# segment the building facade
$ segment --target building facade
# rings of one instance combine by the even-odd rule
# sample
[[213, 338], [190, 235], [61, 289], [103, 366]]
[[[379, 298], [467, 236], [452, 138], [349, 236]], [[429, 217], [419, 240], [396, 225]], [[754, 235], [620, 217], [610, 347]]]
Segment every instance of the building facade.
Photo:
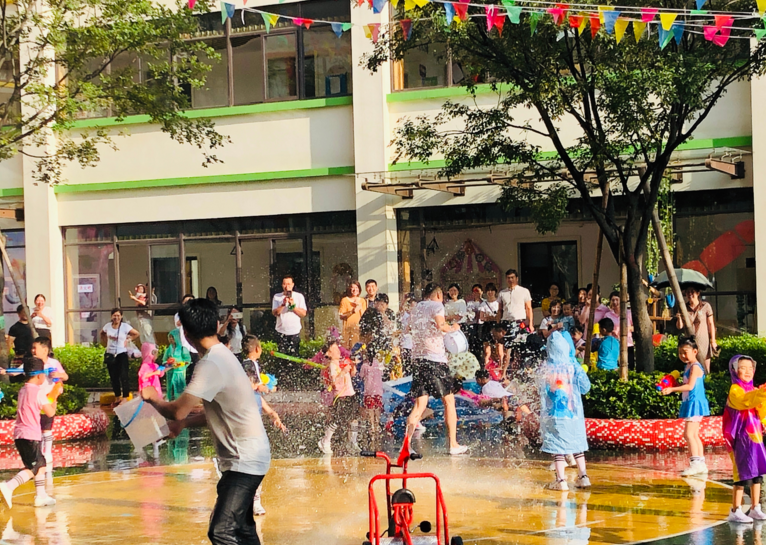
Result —
[[[393, 183], [433, 176], [437, 164], [392, 164], [391, 138], [402, 117], [436, 113], [445, 99], [467, 100], [460, 68], [439, 51], [418, 51], [371, 74], [358, 62], [373, 46], [362, 30], [367, 23], [385, 23], [388, 16], [332, 0], [272, 4], [256, 4], [263, 11], [326, 21], [351, 22], [355, 25], [338, 39], [328, 23], [299, 28], [285, 18], [267, 33], [260, 16], [249, 12], [221, 24], [218, 12], [205, 18], [201, 36], [220, 52], [223, 60], [214, 64], [204, 89], [190, 91], [192, 114], [213, 118], [219, 131], [232, 139], [218, 155], [224, 162], [204, 168], [200, 150], [176, 144], [138, 115], [118, 123], [107, 114], [79, 121], [81, 127], [103, 127], [114, 134], [119, 150], [103, 149], [101, 162], [94, 168], [68, 167], [63, 184], [52, 187], [35, 184], [32, 159], [20, 156], [0, 164], [0, 196], [3, 208], [23, 207], [25, 221], [1, 220], [29, 295], [45, 293], [55, 315], [54, 344], [94, 342], [112, 307], [122, 307], [131, 322], [137, 310], [128, 294], [140, 283], [151, 288], [154, 328], [160, 342], [171, 328], [174, 306], [185, 292], [203, 297], [214, 286], [222, 304], [242, 307], [247, 328], [267, 334], [271, 329], [270, 301], [286, 271], [296, 275], [296, 289], [306, 294], [311, 311], [304, 331], [321, 333], [337, 322], [337, 305], [350, 280], [374, 278], [396, 305], [400, 292], [418, 292], [424, 281], [459, 282], [467, 292], [473, 282], [503, 282], [506, 268], [518, 268], [523, 283], [540, 297], [554, 280], [569, 294], [592, 278], [597, 228], [573, 200], [569, 216], [555, 235], [539, 235], [524, 211], [506, 212], [496, 204], [501, 189], [491, 184], [468, 187], [463, 196], [433, 189], [416, 190], [411, 199], [365, 190], [366, 184]], [[741, 156], [747, 166], [742, 180], [711, 170], [684, 174], [673, 183], [677, 265], [697, 261], [706, 265], [716, 288], [708, 295], [723, 331], [766, 331], [766, 320], [757, 321], [758, 306], [766, 303], [766, 267], [756, 268], [757, 255], [766, 251], [766, 219], [759, 217], [757, 204], [766, 181], [766, 164], [754, 151], [766, 148], [766, 135], [755, 121], [763, 108], [755, 99], [766, 85], [759, 80], [735, 85], [678, 156], [679, 161], [725, 154]], [[601, 286], [606, 293], [617, 280], [617, 268], [611, 255], [604, 254]], [[11, 312], [19, 298], [8, 282], [3, 305]], [[488, 104], [497, 99], [489, 87], [479, 87], [476, 101]], [[125, 58], [140, 70], [141, 59]]]

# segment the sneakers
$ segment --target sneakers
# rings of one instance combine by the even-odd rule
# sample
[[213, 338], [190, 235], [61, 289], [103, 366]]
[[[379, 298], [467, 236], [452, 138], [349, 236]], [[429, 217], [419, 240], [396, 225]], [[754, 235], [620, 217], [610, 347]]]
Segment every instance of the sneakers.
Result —
[[545, 486], [547, 489], [557, 491], [569, 491], [569, 487], [566, 480], [557, 480]]
[[56, 500], [46, 494], [44, 495], [40, 495], [35, 497], [34, 504], [35, 507], [41, 507], [52, 506], [56, 504]]
[[763, 512], [760, 504], [756, 504], [756, 506], [750, 509], [747, 515], [752, 519], [760, 521], [762, 520], [766, 520], [766, 513]]
[[463, 445], [459, 446], [450, 448], [449, 452], [451, 456], [457, 456], [462, 455], [467, 453], [470, 447]]
[[12, 507], [12, 492], [8, 485], [4, 482], [0, 482], [0, 494], [8, 508], [11, 509]]
[[267, 513], [266, 512], [259, 498], [254, 499], [253, 508], [253, 512], [255, 516], [265, 515]]
[[423, 434], [426, 430], [426, 428], [422, 423], [418, 423], [415, 428], [413, 435], [414, 438], [419, 439]]
[[583, 475], [583, 476], [578, 477], [575, 482], [575, 487], [578, 488], [589, 488], [591, 487], [591, 483], [588, 476], [587, 475]]
[[332, 455], [332, 450], [330, 441], [327, 441], [323, 436], [318, 442], [318, 446], [320, 451], [325, 455]]
[[726, 520], [730, 522], [741, 523], [752, 523], [754, 519], [746, 515], [742, 511], [740, 506], [735, 510], [731, 510]]
[[686, 477], [690, 476], [708, 474], [708, 468], [704, 462], [692, 462], [689, 467], [681, 472], [681, 476]]

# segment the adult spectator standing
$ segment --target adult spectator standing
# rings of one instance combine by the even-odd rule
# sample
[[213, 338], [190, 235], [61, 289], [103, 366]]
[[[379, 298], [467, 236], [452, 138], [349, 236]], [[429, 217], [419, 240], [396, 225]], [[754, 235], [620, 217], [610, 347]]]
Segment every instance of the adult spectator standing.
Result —
[[[167, 419], [171, 437], [175, 437], [185, 428], [206, 426], [210, 429], [222, 475], [217, 485], [217, 499], [209, 524], [208, 536], [213, 545], [260, 544], [254, 520], [253, 505], [256, 492], [269, 469], [271, 457], [269, 441], [265, 431], [252, 385], [239, 361], [218, 339], [218, 308], [211, 300], [196, 299], [184, 304], [179, 314], [187, 338], [203, 356], [198, 363], [191, 382], [179, 398], [171, 402], [164, 401], [152, 387], [144, 388], [141, 393], [143, 399], [152, 405]], [[195, 411], [201, 401], [205, 412]]]
[[111, 321], [103, 326], [100, 336], [101, 343], [107, 347], [104, 357], [104, 362], [107, 368], [115, 397], [115, 406], [130, 396], [129, 378], [128, 343], [140, 337], [140, 333], [128, 323], [123, 321], [123, 314], [121, 309], [115, 307], [111, 312]]
[[498, 296], [499, 302], [499, 306], [498, 315], [501, 321], [508, 322], [516, 322], [525, 321], [529, 331], [534, 331], [534, 325], [531, 294], [528, 289], [519, 285], [519, 281], [518, 272], [514, 269], [508, 269], [506, 273], [507, 288], [501, 291]]
[[410, 394], [415, 400], [413, 409], [408, 419], [406, 434], [411, 437], [419, 423], [424, 411], [427, 407], [429, 396], [442, 400], [444, 407], [444, 417], [448, 435], [450, 455], [460, 455], [466, 453], [469, 447], [459, 445], [456, 436], [457, 419], [454, 395], [454, 380], [447, 364], [448, 359], [442, 334], [460, 330], [459, 324], [448, 324], [445, 319], [442, 288], [436, 284], [428, 283], [423, 291], [423, 299], [414, 309], [406, 331], [412, 333], [413, 343], [412, 355], [413, 359], [413, 377]]
[[360, 321], [359, 328], [362, 340], [366, 345], [370, 359], [374, 358], [380, 351], [386, 352], [392, 350], [392, 336], [396, 329], [396, 316], [394, 312], [388, 308], [389, 300], [387, 294], [377, 292], [374, 305], [366, 310]]
[[[174, 323], [179, 332], [179, 336], [183, 347], [187, 349], [190, 355], [191, 361], [186, 371], [186, 379], [187, 385], [191, 380], [193, 373], [195, 367], [200, 358], [200, 357], [195, 347], [189, 343], [183, 331], [183, 326], [181, 322], [179, 313], [177, 312], [174, 316]], [[196, 298], [191, 294], [185, 294], [181, 301], [181, 306], [190, 301]]]
[[[718, 352], [718, 346], [716, 340], [716, 329], [713, 310], [709, 302], [700, 300], [700, 290], [694, 286], [686, 285], [683, 290], [683, 294], [686, 300], [687, 307], [694, 330], [695, 334], [695, 339], [698, 349], [697, 358], [704, 368], [706, 374], [710, 374], [710, 365], [713, 352]], [[679, 330], [683, 330], [683, 323], [680, 314], [677, 317], [677, 326]]]
[[360, 337], [359, 328], [360, 319], [367, 309], [367, 301], [361, 297], [361, 284], [357, 281], [352, 281], [347, 288], [347, 293], [340, 302], [339, 311], [339, 316], [342, 321], [342, 343], [345, 348], [350, 349], [358, 342]]
[[378, 287], [376, 280], [372, 279], [368, 279], [365, 284], [366, 297], [365, 298], [368, 308], [372, 307], [375, 302], [375, 296], [377, 295]]
[[36, 295], [34, 300], [35, 306], [31, 311], [31, 317], [32, 323], [39, 336], [52, 339], [51, 329], [53, 322], [53, 314], [51, 308], [46, 306], [46, 297], [42, 294]]
[[222, 303], [220, 299], [218, 298], [218, 294], [217, 289], [213, 286], [209, 286], [206, 291], [206, 298], [214, 303], [216, 307], [220, 307]]
[[282, 286], [283, 292], [274, 295], [272, 303], [272, 314], [277, 318], [276, 327], [279, 352], [298, 357], [300, 344], [300, 334], [302, 327], [301, 319], [307, 315], [307, 308], [304, 296], [300, 293], [293, 291], [294, 285], [294, 278], [290, 275], [285, 275], [282, 280]]
[[[620, 293], [614, 290], [610, 295], [609, 309], [603, 317], [610, 319], [614, 324], [614, 335], [620, 340]], [[632, 312], [627, 308], [626, 316], [628, 328], [627, 338], [628, 350], [628, 362], [629, 368], [635, 370], [634, 342], [633, 335], [634, 330]]]
[[[587, 296], [585, 305], [582, 307], [578, 317], [579, 323], [587, 334], [590, 311], [590, 303], [592, 300], [592, 284], [588, 284], [587, 289]], [[599, 321], [604, 318], [609, 311], [609, 307], [605, 306], [601, 301], [600, 286], [596, 286], [598, 306], [596, 308], [594, 318], [594, 324], [598, 324]]]
[[[33, 333], [22, 304], [17, 307], [18, 320], [8, 331], [6, 338], [10, 349], [14, 349], [14, 358], [11, 365], [12, 368], [22, 367], [24, 359], [32, 355]], [[10, 378], [12, 382], [23, 382], [26, 380], [21, 374]]]

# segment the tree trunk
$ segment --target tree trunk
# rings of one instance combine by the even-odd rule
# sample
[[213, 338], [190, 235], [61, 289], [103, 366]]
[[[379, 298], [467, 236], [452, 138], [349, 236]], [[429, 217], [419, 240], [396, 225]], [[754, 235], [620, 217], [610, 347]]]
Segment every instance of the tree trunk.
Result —
[[620, 265], [620, 345], [619, 370], [620, 380], [627, 381], [629, 368], [628, 353], [628, 332], [627, 307], [628, 300], [627, 285], [627, 267], [623, 256]]
[[654, 372], [654, 347], [652, 341], [653, 329], [647, 306], [647, 291], [642, 283], [643, 275], [643, 270], [630, 260], [626, 260], [628, 293], [630, 302], [634, 328], [634, 354], [637, 372]]
[[[5, 332], [6, 328], [2, 302], [0, 300], [0, 331], [0, 357], [0, 367], [7, 369], [9, 366], [9, 349], [6, 340]], [[4, 270], [2, 259], [0, 259], [0, 296], [4, 293], [5, 289]], [[8, 375], [2, 375], [0, 382], [8, 382]], [[0, 236], [3, 236], [1, 232]]]

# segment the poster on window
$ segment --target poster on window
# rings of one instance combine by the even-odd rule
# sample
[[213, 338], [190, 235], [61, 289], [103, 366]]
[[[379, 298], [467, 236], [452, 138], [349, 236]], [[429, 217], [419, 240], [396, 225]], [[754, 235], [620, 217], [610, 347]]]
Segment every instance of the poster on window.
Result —
[[100, 308], [100, 274], [82, 274], [80, 275], [74, 275], [75, 284], [77, 291], [76, 295], [79, 305], [76, 307], [80, 309], [81, 319], [87, 320], [93, 313], [88, 310]]
[[471, 285], [477, 283], [483, 286], [490, 282], [500, 285], [501, 276], [499, 267], [473, 240], [467, 239], [456, 253], [448, 258], [446, 262], [440, 269], [440, 281], [445, 286], [454, 283], [460, 284], [465, 293]]

